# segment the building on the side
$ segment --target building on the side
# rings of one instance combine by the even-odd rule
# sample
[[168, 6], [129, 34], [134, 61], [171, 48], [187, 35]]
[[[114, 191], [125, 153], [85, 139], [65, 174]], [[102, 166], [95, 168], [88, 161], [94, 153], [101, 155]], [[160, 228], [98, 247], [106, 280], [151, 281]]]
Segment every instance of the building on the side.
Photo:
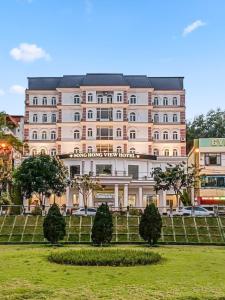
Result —
[[195, 190], [195, 203], [205, 205], [209, 204], [216, 205], [221, 204], [225, 204], [225, 138], [201, 138], [194, 140], [194, 144], [188, 156], [188, 165], [196, 167], [197, 173], [197, 182]]
[[[183, 85], [183, 77], [149, 77], [142, 75], [104, 74], [88, 74], [58, 77], [28, 77], [28, 89], [26, 90], [25, 109], [24, 140], [29, 146], [29, 154], [46, 153], [52, 155], [59, 155], [68, 167], [71, 175], [89, 173], [98, 178], [104, 189], [90, 196], [89, 205], [94, 206], [103, 201], [107, 201], [111, 205], [117, 207], [131, 205], [137, 207], [143, 207], [147, 201], [154, 198], [154, 184], [151, 173], [155, 166], [165, 166], [167, 162], [177, 163], [186, 159], [186, 152], [185, 91]], [[83, 205], [82, 197], [70, 189], [60, 201], [68, 206]], [[177, 205], [173, 194], [163, 192], [157, 203], [161, 206]]]

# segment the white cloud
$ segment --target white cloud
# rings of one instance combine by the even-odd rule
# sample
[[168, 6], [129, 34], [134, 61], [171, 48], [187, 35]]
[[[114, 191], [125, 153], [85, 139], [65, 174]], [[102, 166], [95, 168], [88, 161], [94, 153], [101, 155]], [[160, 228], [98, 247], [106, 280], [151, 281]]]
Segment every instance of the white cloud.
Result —
[[5, 94], [4, 90], [2, 89], [0, 89], [0, 96], [4, 96]]
[[35, 44], [21, 43], [18, 47], [11, 49], [10, 54], [15, 60], [20, 60], [24, 62], [32, 62], [39, 59], [43, 59], [48, 60], [50, 59], [50, 55], [43, 49], [39, 47]]
[[92, 13], [93, 9], [93, 4], [91, 0], [84, 0], [85, 10], [86, 14], [89, 15]]
[[200, 27], [204, 26], [207, 24], [201, 20], [197, 20], [195, 21], [187, 26], [187, 27], [184, 28], [182, 36], [183, 35], [184, 37]]
[[25, 88], [23, 86], [15, 84], [16, 85], [12, 85], [10, 88], [10, 92], [12, 93], [19, 94], [24, 94], [25, 90]]

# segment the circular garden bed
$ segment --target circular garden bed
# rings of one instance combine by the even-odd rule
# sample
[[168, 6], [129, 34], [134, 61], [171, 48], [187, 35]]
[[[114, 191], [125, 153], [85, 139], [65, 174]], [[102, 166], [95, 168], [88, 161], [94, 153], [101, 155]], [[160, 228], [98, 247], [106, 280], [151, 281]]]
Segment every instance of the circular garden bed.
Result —
[[146, 250], [124, 249], [118, 249], [103, 248], [99, 249], [81, 249], [64, 251], [60, 251], [52, 252], [47, 259], [51, 262], [62, 264], [84, 266], [126, 266], [145, 265], [157, 263], [161, 258], [160, 254]]

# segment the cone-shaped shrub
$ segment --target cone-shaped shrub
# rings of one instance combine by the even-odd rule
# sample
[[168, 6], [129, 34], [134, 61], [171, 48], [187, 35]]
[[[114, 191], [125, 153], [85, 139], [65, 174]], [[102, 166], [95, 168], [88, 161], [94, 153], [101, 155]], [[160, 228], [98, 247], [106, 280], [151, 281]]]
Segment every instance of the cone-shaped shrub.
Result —
[[139, 226], [139, 233], [142, 238], [151, 245], [152, 245], [156, 244], [161, 235], [162, 221], [161, 216], [159, 212], [157, 207], [152, 203], [152, 204], [146, 206], [146, 207], [143, 214], [142, 214]]
[[65, 227], [66, 229], [66, 223], [64, 218], [61, 214], [59, 208], [57, 204], [53, 204], [50, 208], [47, 215], [44, 220], [43, 225], [43, 230], [44, 236], [47, 240], [53, 244], [56, 244], [58, 241], [63, 239], [66, 233]]
[[93, 225], [91, 239], [92, 237], [93, 244], [98, 245], [100, 245], [109, 244], [112, 238], [113, 228], [112, 214], [111, 213], [107, 204], [101, 204], [98, 208], [95, 216]]

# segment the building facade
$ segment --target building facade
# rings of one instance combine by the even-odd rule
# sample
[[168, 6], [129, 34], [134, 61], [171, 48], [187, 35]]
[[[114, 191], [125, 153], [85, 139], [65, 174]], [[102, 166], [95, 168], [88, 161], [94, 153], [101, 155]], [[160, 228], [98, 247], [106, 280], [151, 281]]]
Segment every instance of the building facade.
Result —
[[[54, 77], [28, 78], [28, 89], [26, 90], [25, 111], [24, 140], [28, 143], [30, 156], [40, 153], [60, 156], [69, 168], [70, 175], [90, 173], [99, 178], [104, 187], [104, 192], [100, 192], [90, 197], [90, 205], [95, 205], [105, 199], [113, 206], [143, 206], [154, 194], [154, 183], [150, 173], [155, 166], [163, 166], [168, 162], [178, 162], [186, 158], [185, 91], [183, 87], [183, 77], [153, 77], [117, 74], [88, 74], [81, 75]], [[76, 203], [82, 206], [82, 200], [80, 195], [76, 195], [75, 191], [68, 190], [67, 195], [61, 201], [66, 202], [69, 207]], [[161, 204], [166, 205], [166, 201], [176, 201], [169, 196], [164, 195]]]
[[193, 166], [198, 170], [198, 174], [197, 185], [195, 189], [195, 200], [197, 204], [212, 204], [216, 205], [220, 204], [225, 205], [225, 138], [202, 138], [194, 140], [194, 145], [188, 156], [188, 165]]

